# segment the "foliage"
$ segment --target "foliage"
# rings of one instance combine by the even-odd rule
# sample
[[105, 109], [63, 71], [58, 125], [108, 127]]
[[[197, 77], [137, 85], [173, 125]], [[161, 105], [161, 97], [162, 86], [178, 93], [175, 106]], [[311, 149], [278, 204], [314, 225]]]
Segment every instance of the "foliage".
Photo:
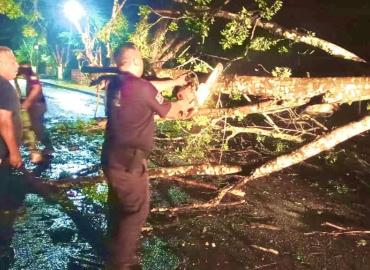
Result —
[[254, 0], [260, 10], [260, 15], [261, 17], [266, 19], [269, 20], [282, 8], [283, 2], [284, 1], [279, 0], [275, 0], [273, 4], [270, 7], [267, 2], [270, 0]]
[[[152, 22], [150, 20], [150, 13], [151, 9], [147, 6], [141, 6], [139, 10], [140, 19], [136, 26], [136, 30], [129, 35], [129, 41], [133, 42], [137, 46], [141, 52], [144, 58], [150, 63], [156, 63], [163, 52], [163, 48], [166, 44], [166, 36], [168, 32], [175, 31], [178, 27], [176, 23], [167, 24], [159, 20]], [[154, 29], [157, 25], [158, 29]]]
[[[208, 36], [210, 29], [211, 25], [215, 22], [213, 15], [208, 12], [202, 12], [202, 13], [195, 16], [191, 13], [187, 12], [185, 16], [184, 22], [187, 29], [194, 33], [198, 34], [203, 40]], [[196, 1], [191, 1], [190, 4], [191, 8], [197, 10], [203, 10], [201, 9], [206, 8], [214, 1], [212, 0], [194, 0]]]
[[157, 237], [152, 238], [147, 240], [143, 243], [142, 260], [142, 265], [144, 270], [172, 270], [177, 269], [180, 263], [179, 258], [174, 254], [172, 252], [164, 241]]
[[252, 27], [252, 13], [248, 11], [244, 6], [238, 14], [237, 19], [235, 19], [226, 24], [225, 29], [221, 31], [222, 38], [220, 43], [223, 49], [229, 49], [236, 45], [242, 45], [250, 35], [250, 30]]
[[194, 0], [194, 4], [198, 5], [199, 6], [206, 6], [210, 4], [213, 0]]
[[169, 31], [174, 32], [178, 30], [179, 29], [179, 25], [174, 21], [173, 21], [169, 24], [168, 29]]
[[24, 15], [20, 5], [17, 1], [11, 0], [0, 0], [0, 14], [4, 15], [10, 18], [11, 19], [16, 19]]
[[46, 44], [46, 40], [44, 37], [40, 36], [35, 36], [37, 37], [32, 37], [24, 38], [22, 43], [20, 47], [16, 50], [15, 49], [15, 54], [17, 58], [17, 60], [21, 62], [24, 61], [30, 61], [33, 66], [37, 66], [38, 64], [42, 62], [47, 63], [52, 63], [53, 59], [52, 59], [48, 48]]
[[185, 24], [189, 30], [201, 36], [202, 38], [203, 39], [207, 37], [210, 30], [210, 26], [214, 23], [214, 18], [206, 13], [204, 13], [200, 16], [188, 16], [185, 20]]
[[[342, 195], [347, 194], [349, 191], [349, 187], [345, 184], [341, 184], [343, 183], [338, 182], [338, 180], [329, 180], [328, 183], [329, 184], [331, 188], [333, 188], [336, 193]], [[331, 192], [328, 194], [332, 194]]]
[[277, 155], [285, 154], [288, 150], [292, 148], [294, 144], [288, 141], [281, 140], [258, 134], [256, 136], [256, 140], [258, 143], [258, 147], [260, 151], [265, 153], [266, 154], [274, 156], [279, 156]]
[[31, 42], [23, 40], [23, 42], [19, 48], [20, 49], [18, 49], [14, 51], [18, 61], [20, 62], [25, 61], [31, 61], [31, 63], [35, 61], [33, 61], [32, 53], [34, 49], [32, 48], [34, 47], [33, 42]]
[[291, 77], [292, 73], [291, 69], [287, 67], [275, 67], [272, 71], [271, 73], [274, 77], [287, 78]]
[[180, 137], [184, 138], [184, 143], [175, 147], [174, 152], [168, 153], [167, 158], [174, 163], [181, 164], [193, 164], [205, 162], [208, 154], [207, 150], [213, 145], [218, 145], [221, 141], [221, 135], [216, 135], [214, 128], [210, 123], [210, 118], [203, 116], [193, 118], [193, 121], [162, 121], [158, 123], [158, 132], [172, 138]]
[[146, 6], [141, 6], [139, 12], [140, 18], [141, 16], [140, 20], [136, 25], [136, 31], [129, 36], [129, 41], [133, 42], [139, 49], [141, 51], [142, 55], [145, 59], [152, 59], [152, 55], [151, 54], [152, 50], [151, 45], [149, 39], [150, 29], [152, 26], [149, 22], [149, 17], [150, 9]]
[[257, 37], [251, 40], [251, 42], [249, 46], [250, 49], [257, 51], [265, 51], [269, 50], [273, 47], [277, 45], [282, 39], [278, 39], [270, 37], [266, 37], [260, 36], [262, 37]]
[[97, 38], [101, 41], [106, 44], [109, 43], [111, 47], [112, 51], [113, 51], [125, 42], [128, 38], [128, 22], [126, 18], [122, 15], [120, 14], [115, 17], [113, 21], [110, 21], [103, 26], [97, 33]]
[[180, 188], [176, 186], [173, 186], [169, 188], [168, 193], [169, 197], [174, 205], [180, 205], [184, 203], [188, 202], [189, 198], [190, 198], [188, 194], [180, 189]]
[[82, 193], [92, 200], [96, 203], [100, 203], [98, 204], [103, 205], [107, 202], [108, 194], [108, 185], [105, 183], [99, 183], [92, 186], [86, 186], [82, 189]]
[[35, 28], [33, 26], [29, 25], [25, 25], [22, 30], [22, 33], [25, 38], [28, 38], [37, 37], [37, 32]]
[[327, 153], [324, 157], [325, 162], [327, 166], [334, 166], [338, 160], [338, 155], [342, 152], [338, 151], [340, 152], [335, 151], [331, 151]]
[[90, 120], [86, 121], [79, 119], [75, 121], [68, 121], [60, 123], [53, 128], [55, 132], [72, 134], [89, 135], [95, 134], [102, 135], [103, 133], [102, 129], [97, 129], [95, 128], [97, 124], [96, 120]]

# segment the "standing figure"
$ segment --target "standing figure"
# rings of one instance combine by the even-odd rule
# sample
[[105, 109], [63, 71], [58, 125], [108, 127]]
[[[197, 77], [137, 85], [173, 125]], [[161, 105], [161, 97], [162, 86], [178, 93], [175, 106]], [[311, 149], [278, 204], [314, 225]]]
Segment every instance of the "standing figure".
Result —
[[[188, 101], [184, 100], [168, 103], [154, 86], [156, 84], [141, 78], [144, 66], [140, 51], [131, 42], [117, 50], [114, 59], [121, 72], [109, 83], [107, 94], [107, 124], [102, 152], [102, 162], [103, 170], [108, 180], [109, 191], [108, 196], [109, 213], [108, 218], [108, 244], [107, 269], [121, 270], [136, 269], [131, 267], [139, 265], [135, 258], [138, 241], [142, 227], [146, 220], [149, 210], [149, 197], [148, 178], [146, 160], [153, 146], [155, 131], [154, 115], [157, 114], [161, 117], [174, 119], [188, 116], [192, 106]], [[182, 85], [186, 83], [184, 78], [168, 81], [167, 86]], [[161, 82], [157, 85], [164, 86], [166, 82]]]
[[[44, 115], [46, 111], [46, 104], [41, 85], [38, 75], [32, 71], [32, 66], [28, 63], [20, 63], [18, 74], [18, 76], [23, 76], [26, 81], [26, 96], [22, 100], [21, 107], [24, 112], [22, 112], [22, 118], [24, 126], [24, 131], [25, 145], [29, 148], [31, 157], [31, 162], [36, 163], [42, 162], [44, 157], [52, 154], [53, 148], [50, 140], [44, 126]], [[30, 129], [34, 132], [37, 141], [41, 143], [44, 147], [44, 149], [41, 154], [37, 147]]]
[[12, 173], [12, 168], [18, 168], [22, 166], [22, 160], [19, 148], [21, 141], [22, 129], [20, 115], [20, 106], [19, 97], [16, 91], [9, 81], [14, 79], [18, 70], [18, 65], [11, 49], [0, 45], [0, 263], [1, 269], [7, 269], [11, 266], [11, 261], [14, 256], [13, 251], [10, 247], [13, 229], [13, 223], [17, 215], [16, 211], [21, 204], [25, 195], [23, 187], [20, 183], [18, 177]]

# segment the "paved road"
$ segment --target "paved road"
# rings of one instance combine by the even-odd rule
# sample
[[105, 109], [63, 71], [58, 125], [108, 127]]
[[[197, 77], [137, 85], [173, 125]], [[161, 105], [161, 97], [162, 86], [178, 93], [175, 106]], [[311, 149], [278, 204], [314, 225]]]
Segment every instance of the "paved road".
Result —
[[[76, 119], [78, 118], [83, 119], [90, 118], [94, 117], [96, 106], [97, 99], [93, 96], [85, 93], [80, 92], [52, 86], [48, 85], [44, 85], [43, 88], [44, 94], [46, 97], [48, 109], [46, 116], [49, 119], [54, 119], [63, 120], [63, 118], [68, 119]], [[104, 107], [101, 101], [97, 111], [96, 117], [104, 117]]]
[[[43, 84], [43, 91], [47, 101], [48, 111], [45, 117], [52, 121], [54, 119], [59, 121], [77, 119], [81, 119], [92, 118], [95, 116], [96, 104], [97, 100], [93, 93], [88, 93], [81, 91], [75, 91], [59, 87], [48, 84]], [[97, 112], [96, 117], [104, 117], [105, 115], [103, 102], [101, 99]], [[19, 79], [18, 80], [23, 96], [25, 92], [25, 80]]]

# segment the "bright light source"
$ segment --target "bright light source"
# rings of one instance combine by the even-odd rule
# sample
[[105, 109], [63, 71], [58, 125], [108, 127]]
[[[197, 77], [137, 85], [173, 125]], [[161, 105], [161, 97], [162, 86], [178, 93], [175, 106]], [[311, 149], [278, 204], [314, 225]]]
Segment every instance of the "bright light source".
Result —
[[70, 0], [64, 4], [64, 13], [67, 18], [73, 23], [75, 24], [75, 25], [78, 29], [80, 32], [80, 26], [79, 21], [82, 17], [86, 15], [86, 12], [82, 5], [77, 1], [75, 0]]

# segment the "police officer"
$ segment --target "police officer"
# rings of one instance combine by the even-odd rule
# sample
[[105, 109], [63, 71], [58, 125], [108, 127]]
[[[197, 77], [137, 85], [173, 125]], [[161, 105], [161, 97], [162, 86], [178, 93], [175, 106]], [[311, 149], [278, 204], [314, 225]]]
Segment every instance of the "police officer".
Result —
[[[38, 76], [32, 69], [31, 65], [27, 61], [20, 64], [18, 76], [23, 76], [26, 80], [26, 95], [24, 99], [22, 97], [22, 110], [28, 111], [28, 115], [22, 113], [22, 121], [24, 118], [24, 126], [26, 127], [30, 126], [36, 137], [36, 140], [40, 142], [45, 147], [42, 153], [45, 156], [49, 155], [53, 152], [53, 148], [49, 137], [45, 131], [44, 122], [44, 115], [46, 111], [46, 105], [45, 98], [42, 91], [42, 87]], [[35, 142], [33, 141], [32, 134], [30, 135], [25, 129], [25, 142], [29, 149], [31, 153], [31, 161], [34, 163], [39, 163], [43, 161], [43, 157], [35, 146]]]
[[[160, 117], [175, 119], [183, 117], [189, 117], [192, 106], [188, 101], [184, 100], [173, 102], [167, 102], [151, 82], [141, 78], [144, 66], [141, 54], [134, 44], [129, 43], [119, 49], [115, 55], [115, 61], [121, 72], [109, 83], [107, 94], [107, 124], [102, 152], [102, 162], [103, 170], [108, 180], [109, 189], [108, 198], [109, 209], [108, 222], [108, 246], [107, 269], [117, 269], [121, 270], [132, 269], [137, 263], [135, 259], [136, 250], [142, 226], [145, 222], [149, 211], [149, 195], [146, 159], [153, 146], [155, 133], [154, 114], [158, 114]], [[185, 84], [185, 79], [178, 79], [167, 84]]]

